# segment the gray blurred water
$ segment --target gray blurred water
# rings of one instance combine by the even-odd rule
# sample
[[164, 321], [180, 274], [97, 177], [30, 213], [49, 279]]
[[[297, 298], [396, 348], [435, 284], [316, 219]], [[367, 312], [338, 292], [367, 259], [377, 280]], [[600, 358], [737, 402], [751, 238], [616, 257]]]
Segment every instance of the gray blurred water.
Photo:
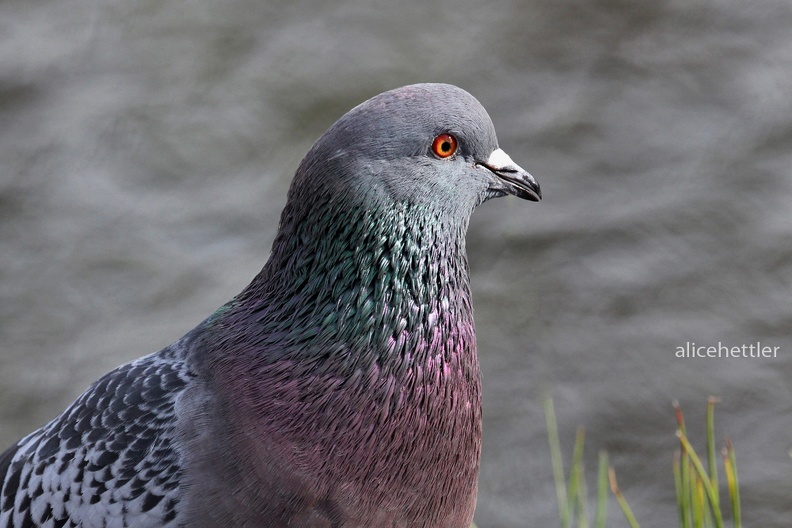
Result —
[[[717, 395], [716, 435], [732, 437], [736, 447], [746, 526], [789, 526], [792, 507], [792, 215], [792, 4], [786, 1], [589, 1], [473, 3], [311, 2], [104, 0], [5, 0], [0, 8], [0, 441], [5, 446], [56, 415], [94, 379], [117, 364], [168, 345], [245, 286], [266, 259], [291, 176], [310, 144], [345, 110], [380, 91], [416, 81], [457, 83], [478, 97], [494, 119], [502, 148], [540, 180], [546, 200], [536, 205], [509, 199], [484, 205], [472, 220], [468, 241], [485, 395], [485, 436], [477, 520], [480, 527], [557, 526], [557, 513], [541, 405], [544, 394], [553, 394], [567, 453], [579, 423], [587, 427], [586, 463], [593, 474], [598, 449], [607, 449], [629, 502], [644, 527], [674, 526], [676, 521], [671, 463], [675, 442], [671, 400], [681, 400], [694, 441], [701, 447], [706, 396]], [[779, 346], [777, 358], [679, 359], [674, 350], [688, 342], [708, 344]], [[610, 526], [627, 526], [611, 501]]]

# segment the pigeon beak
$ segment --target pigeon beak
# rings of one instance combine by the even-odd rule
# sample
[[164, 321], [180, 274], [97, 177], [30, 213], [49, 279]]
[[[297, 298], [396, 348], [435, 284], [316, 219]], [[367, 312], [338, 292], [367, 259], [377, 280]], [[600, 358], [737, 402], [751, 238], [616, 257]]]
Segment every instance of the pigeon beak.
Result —
[[519, 166], [501, 149], [497, 147], [492, 153], [486, 162], [478, 162], [477, 165], [482, 166], [490, 170], [497, 178], [498, 186], [499, 190], [512, 194], [520, 198], [532, 201], [539, 201], [541, 198], [541, 190], [539, 185], [533, 176]]

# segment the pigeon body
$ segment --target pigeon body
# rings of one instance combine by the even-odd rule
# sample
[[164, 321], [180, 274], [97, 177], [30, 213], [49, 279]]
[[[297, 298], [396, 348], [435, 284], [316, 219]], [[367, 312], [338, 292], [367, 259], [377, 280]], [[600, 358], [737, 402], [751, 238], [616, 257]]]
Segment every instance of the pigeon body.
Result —
[[490, 117], [469, 93], [449, 85], [422, 83], [382, 93], [348, 112], [316, 142], [297, 170], [268, 262], [247, 288], [172, 346], [120, 367], [101, 378], [57, 418], [0, 455], [0, 527], [178, 527], [403, 527], [468, 528], [475, 508], [481, 436], [481, 392], [464, 237], [473, 208], [486, 200], [509, 193], [535, 201], [541, 196], [536, 181], [499, 149]]

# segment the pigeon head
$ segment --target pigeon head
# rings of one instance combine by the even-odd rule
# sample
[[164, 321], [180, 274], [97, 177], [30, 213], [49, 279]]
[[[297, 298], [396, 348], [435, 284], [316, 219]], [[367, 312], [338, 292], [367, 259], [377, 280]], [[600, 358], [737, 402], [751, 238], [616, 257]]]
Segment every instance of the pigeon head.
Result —
[[472, 95], [457, 87], [445, 84], [418, 84], [403, 87], [380, 94], [359, 105], [340, 118], [312, 147], [299, 168], [292, 189], [293, 198], [301, 200], [312, 198], [361, 201], [363, 205], [406, 203], [467, 217], [477, 205], [491, 198], [511, 194], [536, 202], [541, 196], [539, 185], [529, 173], [521, 168], [499, 147], [493, 124], [485, 109]]
[[[371, 279], [371, 262], [388, 263], [396, 271], [388, 284], [412, 282], [419, 269], [434, 269], [448, 261], [442, 285], [458, 274], [460, 284], [468, 284], [464, 239], [470, 217], [476, 206], [491, 198], [511, 194], [530, 201], [540, 200], [541, 192], [536, 180], [499, 148], [492, 121], [480, 103], [466, 91], [448, 84], [417, 84], [394, 89], [371, 98], [346, 113], [317, 140], [299, 165], [292, 183], [268, 263], [243, 297], [254, 296], [253, 303], [272, 303], [257, 293], [264, 289], [285, 298], [322, 295], [329, 291], [340, 291], [342, 283], [352, 288], [365, 287]], [[439, 293], [433, 289], [420, 288], [420, 304]], [[411, 254], [424, 261], [407, 264]], [[377, 298], [387, 299], [389, 294], [378, 292]], [[343, 301], [335, 299], [327, 302], [335, 306]], [[328, 291], [326, 283], [335, 285]]]

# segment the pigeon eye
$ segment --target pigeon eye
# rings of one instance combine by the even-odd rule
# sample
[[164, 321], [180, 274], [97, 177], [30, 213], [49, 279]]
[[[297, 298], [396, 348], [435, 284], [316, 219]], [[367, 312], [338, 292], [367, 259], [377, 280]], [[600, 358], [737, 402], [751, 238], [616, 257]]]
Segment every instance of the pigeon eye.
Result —
[[457, 148], [457, 140], [452, 134], [444, 133], [437, 136], [434, 140], [432, 146], [432, 151], [438, 158], [448, 158], [456, 152]]

